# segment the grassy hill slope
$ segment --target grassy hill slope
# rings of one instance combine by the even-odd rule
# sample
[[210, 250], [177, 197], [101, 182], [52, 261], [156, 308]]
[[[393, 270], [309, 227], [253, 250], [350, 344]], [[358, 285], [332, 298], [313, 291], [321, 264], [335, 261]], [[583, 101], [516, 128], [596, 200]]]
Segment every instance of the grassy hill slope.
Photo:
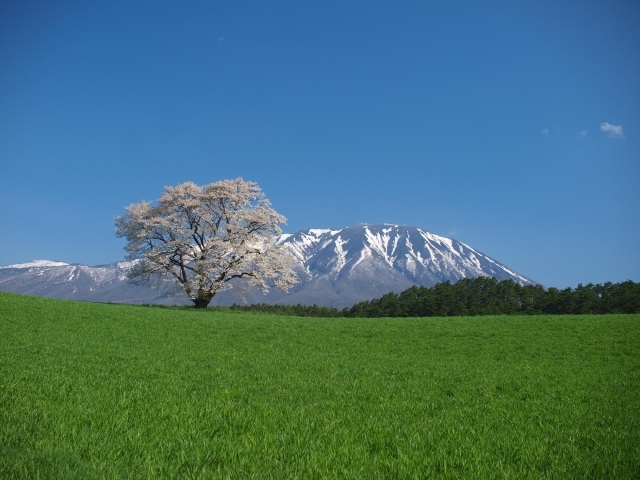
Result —
[[640, 315], [440, 318], [418, 319], [308, 319], [219, 311], [178, 310], [53, 300], [0, 293], [0, 478], [228, 477], [289, 478], [390, 478], [425, 477], [542, 478], [546, 477], [639, 478], [640, 466]]

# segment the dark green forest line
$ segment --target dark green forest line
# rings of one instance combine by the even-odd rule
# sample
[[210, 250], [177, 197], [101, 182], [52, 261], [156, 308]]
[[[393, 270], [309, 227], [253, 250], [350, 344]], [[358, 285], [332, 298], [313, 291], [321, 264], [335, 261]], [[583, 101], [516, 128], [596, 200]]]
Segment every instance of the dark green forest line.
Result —
[[230, 309], [254, 312], [315, 317], [429, 317], [493, 315], [587, 314], [640, 313], [640, 283], [630, 282], [579, 285], [575, 288], [558, 289], [552, 287], [547, 289], [539, 285], [523, 286], [511, 280], [501, 281], [491, 277], [464, 278], [453, 284], [449, 280], [430, 287], [414, 286], [398, 294], [392, 292], [370, 301], [365, 301], [343, 309], [312, 305], [277, 305], [257, 304], [245, 306], [233, 305]]

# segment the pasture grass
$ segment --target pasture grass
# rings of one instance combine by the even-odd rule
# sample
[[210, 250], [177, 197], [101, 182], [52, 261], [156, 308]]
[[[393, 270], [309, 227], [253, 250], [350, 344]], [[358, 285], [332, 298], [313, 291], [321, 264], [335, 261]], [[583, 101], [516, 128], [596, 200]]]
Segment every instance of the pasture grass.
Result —
[[0, 293], [0, 478], [530, 478], [640, 478], [640, 315], [370, 319], [281, 317], [220, 310], [200, 311], [72, 302]]

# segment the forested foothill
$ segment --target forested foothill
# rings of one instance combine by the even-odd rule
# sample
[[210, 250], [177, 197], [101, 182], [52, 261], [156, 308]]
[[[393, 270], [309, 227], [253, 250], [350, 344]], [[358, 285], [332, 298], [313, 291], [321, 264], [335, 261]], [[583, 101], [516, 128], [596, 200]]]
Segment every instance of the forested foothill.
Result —
[[465, 278], [455, 283], [446, 281], [431, 287], [414, 286], [398, 294], [391, 292], [379, 298], [359, 303], [343, 310], [321, 306], [256, 304], [247, 306], [233, 305], [231, 309], [288, 315], [322, 317], [429, 317], [495, 315], [515, 315], [640, 313], [640, 283], [630, 282], [579, 285], [575, 288], [558, 289], [553, 287], [545, 288], [540, 285], [521, 285], [511, 280], [500, 280], [490, 277]]

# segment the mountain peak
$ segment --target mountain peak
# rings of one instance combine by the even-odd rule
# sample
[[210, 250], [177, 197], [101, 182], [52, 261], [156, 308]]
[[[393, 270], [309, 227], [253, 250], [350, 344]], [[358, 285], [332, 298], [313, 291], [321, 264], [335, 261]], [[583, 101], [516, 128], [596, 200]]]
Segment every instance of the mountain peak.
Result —
[[493, 276], [500, 279], [511, 279], [521, 284], [532, 284], [532, 281], [482, 253], [459, 241], [432, 233], [420, 228], [394, 224], [359, 224], [337, 230], [325, 229], [312, 229], [300, 231], [283, 239], [281, 243], [289, 246], [300, 262], [300, 268], [309, 277], [327, 274], [342, 275], [346, 267], [350, 273], [357, 269], [372, 269], [374, 265], [385, 264], [411, 282], [427, 286], [446, 280], [456, 281], [462, 278], [482, 276]]

